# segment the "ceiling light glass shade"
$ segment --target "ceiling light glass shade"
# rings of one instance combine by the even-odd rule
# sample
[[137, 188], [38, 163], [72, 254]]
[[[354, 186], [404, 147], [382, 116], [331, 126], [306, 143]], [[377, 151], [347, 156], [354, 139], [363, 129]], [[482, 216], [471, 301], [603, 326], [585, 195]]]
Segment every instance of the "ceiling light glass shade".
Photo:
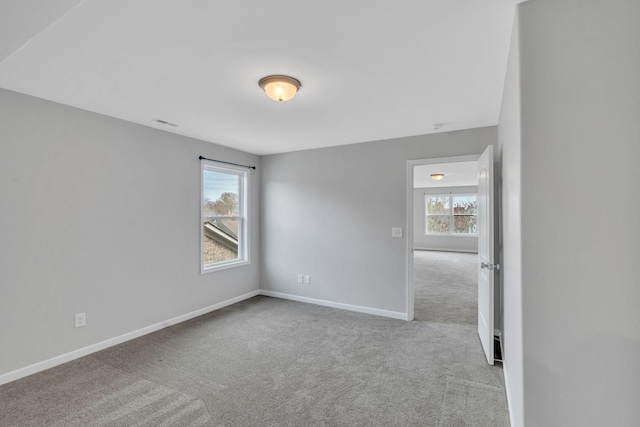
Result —
[[440, 180], [444, 178], [444, 174], [443, 174], [437, 173], [439, 174], [432, 174], [430, 175], [433, 180]]
[[290, 100], [294, 97], [301, 86], [301, 82], [296, 79], [291, 77], [280, 75], [275, 75], [261, 78], [258, 85], [264, 90], [268, 97], [276, 101], [282, 102]]

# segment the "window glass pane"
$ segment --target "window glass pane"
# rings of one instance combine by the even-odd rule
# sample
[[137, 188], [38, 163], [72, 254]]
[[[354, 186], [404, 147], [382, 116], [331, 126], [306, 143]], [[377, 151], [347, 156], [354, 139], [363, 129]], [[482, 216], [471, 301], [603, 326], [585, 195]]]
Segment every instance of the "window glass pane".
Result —
[[470, 234], [477, 234], [476, 226], [477, 227], [477, 216], [467, 215], [460, 216], [458, 215], [454, 215], [453, 220], [453, 233]]
[[221, 172], [209, 170], [204, 170], [204, 193], [203, 208], [205, 217], [220, 216], [239, 216], [239, 196], [240, 176], [235, 174]]
[[427, 217], [427, 233], [449, 233], [449, 215], [432, 215]]
[[203, 224], [203, 235], [204, 265], [206, 266], [220, 262], [238, 259], [239, 223], [238, 217], [226, 219], [205, 220]]
[[246, 246], [247, 238], [246, 223], [246, 197], [248, 182], [248, 173], [244, 169], [226, 166], [220, 167], [209, 164], [202, 164], [202, 198], [201, 203], [203, 219], [201, 225], [202, 235], [201, 272], [205, 273], [248, 263], [248, 255]]
[[477, 205], [476, 196], [453, 196], [453, 215], [477, 215]]
[[438, 197], [430, 196], [426, 198], [426, 211], [427, 215], [440, 214], [444, 214], [448, 215], [450, 212], [450, 200], [449, 196], [444, 196]]

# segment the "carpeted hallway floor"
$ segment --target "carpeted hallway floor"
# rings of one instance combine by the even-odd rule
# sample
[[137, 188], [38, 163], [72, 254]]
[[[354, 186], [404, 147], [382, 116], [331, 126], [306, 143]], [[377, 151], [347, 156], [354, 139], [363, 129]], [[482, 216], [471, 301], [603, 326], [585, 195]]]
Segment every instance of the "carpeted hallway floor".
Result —
[[468, 298], [475, 294], [474, 255], [416, 252], [416, 321], [407, 322], [266, 297], [257, 297], [0, 387], [0, 426], [408, 426], [508, 426], [502, 369], [486, 365], [475, 329], [475, 310]]
[[421, 321], [477, 326], [477, 254], [449, 252], [423, 251], [415, 251], [414, 258], [415, 319]]

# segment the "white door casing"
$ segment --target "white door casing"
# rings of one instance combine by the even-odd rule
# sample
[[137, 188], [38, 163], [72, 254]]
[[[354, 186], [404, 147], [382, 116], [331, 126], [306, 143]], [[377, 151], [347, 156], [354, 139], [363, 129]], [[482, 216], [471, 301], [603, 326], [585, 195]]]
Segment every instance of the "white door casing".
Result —
[[493, 230], [494, 220], [493, 197], [493, 146], [488, 146], [478, 160], [478, 245], [478, 333], [489, 365], [494, 365], [494, 271], [496, 267], [494, 263], [494, 234]]

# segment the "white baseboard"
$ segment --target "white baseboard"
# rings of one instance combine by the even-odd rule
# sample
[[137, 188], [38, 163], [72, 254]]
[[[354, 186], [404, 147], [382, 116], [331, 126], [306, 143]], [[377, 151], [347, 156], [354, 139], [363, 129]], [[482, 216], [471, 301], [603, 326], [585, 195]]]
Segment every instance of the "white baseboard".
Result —
[[429, 251], [450, 252], [471, 253], [476, 253], [477, 255], [478, 251], [477, 250], [469, 249], [462, 249], [440, 248], [434, 248], [418, 247], [414, 247], [414, 250], [421, 251]]
[[408, 313], [397, 312], [373, 308], [342, 303], [323, 300], [278, 292], [264, 290], [260, 290], [261, 295], [278, 298], [313, 304], [363, 313], [403, 320], [409, 320], [407, 314]]
[[195, 311], [161, 322], [85, 347], [40, 362], [0, 375], [0, 385], [8, 383], [33, 374], [68, 362], [90, 354], [142, 336], [211, 312], [261, 294], [259, 290], [253, 291]]

